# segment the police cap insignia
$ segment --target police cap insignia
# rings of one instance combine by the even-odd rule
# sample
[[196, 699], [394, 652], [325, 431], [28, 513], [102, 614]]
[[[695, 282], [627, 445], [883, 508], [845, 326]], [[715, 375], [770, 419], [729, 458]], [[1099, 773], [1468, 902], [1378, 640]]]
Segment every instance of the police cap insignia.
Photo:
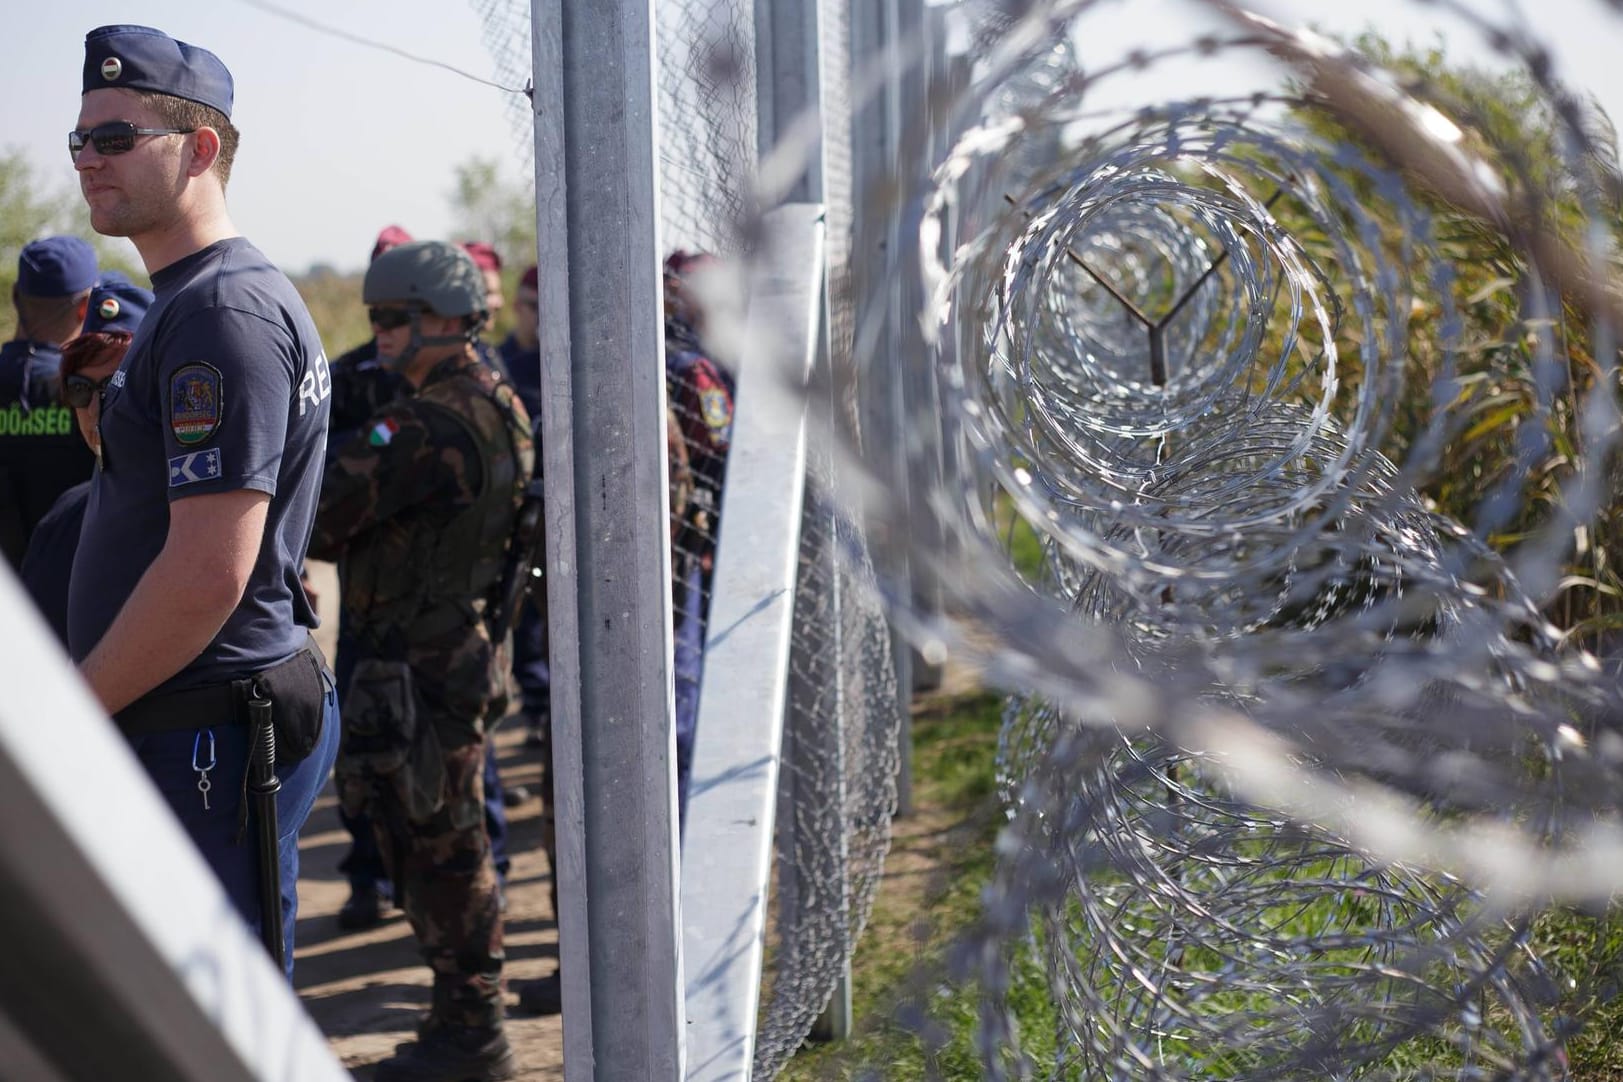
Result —
[[109, 57], [103, 60], [100, 70], [104, 80], [111, 81], [116, 81], [122, 73], [122, 63], [118, 57]]
[[84, 327], [84, 333], [117, 331], [134, 334], [147, 309], [154, 303], [155, 298], [151, 291], [136, 286], [117, 270], [107, 270], [91, 292], [90, 305]]
[[195, 362], [179, 367], [169, 379], [169, 425], [176, 442], [186, 446], [199, 444], [209, 439], [219, 427], [222, 416], [222, 374], [210, 364]]

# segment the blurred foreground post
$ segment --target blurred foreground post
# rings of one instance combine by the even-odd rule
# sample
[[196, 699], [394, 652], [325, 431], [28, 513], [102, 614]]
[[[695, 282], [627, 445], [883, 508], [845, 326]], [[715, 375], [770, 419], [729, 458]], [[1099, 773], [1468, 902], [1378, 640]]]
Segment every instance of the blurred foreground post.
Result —
[[[853, 69], [862, 74], [883, 68], [885, 75], [877, 92], [853, 104], [852, 168], [855, 185], [853, 288], [861, 336], [880, 336], [867, 344], [875, 356], [888, 360], [865, 368], [860, 393], [862, 438], [867, 457], [901, 500], [917, 501], [926, 495], [914, 489], [903, 433], [922, 439], [925, 429], [909, 432], [909, 412], [918, 406], [916, 375], [907, 369], [925, 357], [917, 317], [922, 286], [917, 275], [920, 208], [916, 201], [897, 207], [887, 197], [888, 186], [901, 177], [911, 183], [925, 144], [917, 136], [925, 120], [924, 87], [926, 68], [917, 55], [924, 21], [924, 0], [877, 0], [852, 7], [851, 46]], [[897, 816], [911, 814], [911, 728], [908, 704], [915, 685], [938, 683], [938, 677], [899, 632], [894, 632], [892, 648], [901, 701]], [[879, 575], [911, 591], [913, 578], [903, 542], [895, 538], [877, 558]], [[907, 516], [915, 524], [928, 518]]]
[[678, 898], [663, 321], [656, 191], [652, 0], [602, 0], [587, 4], [532, 0], [543, 429], [560, 899], [559, 929], [564, 998], [565, 1075], [569, 1082], [597, 1079], [678, 1079], [683, 1057]]
[[0, 819], [0, 924], [7, 932], [6, 960], [0, 967], [0, 1079], [45, 1082], [85, 1079], [163, 1079], [178, 1082], [338, 1082], [349, 1077], [158, 792], [121, 734], [93, 699], [8, 568], [0, 566], [0, 608], [9, 614], [6, 648], [0, 657], [0, 787], [6, 811]]

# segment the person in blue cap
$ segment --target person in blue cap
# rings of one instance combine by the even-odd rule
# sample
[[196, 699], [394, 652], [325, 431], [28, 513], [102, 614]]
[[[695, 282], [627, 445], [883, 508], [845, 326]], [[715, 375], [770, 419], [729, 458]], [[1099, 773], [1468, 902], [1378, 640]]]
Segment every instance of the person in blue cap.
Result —
[[[100, 451], [69, 586], [67, 629], [71, 656], [237, 907], [291, 974], [298, 860], [297, 835], [331, 769], [338, 742], [337, 698], [331, 676], [309, 636], [317, 620], [299, 578], [319, 494], [330, 397], [328, 365], [314, 324], [292, 283], [232, 225], [224, 197], [240, 135], [230, 121], [234, 89], [230, 72], [215, 54], [148, 27], [112, 24], [86, 35], [79, 115], [67, 142], [94, 230], [131, 240], [150, 275], [155, 296], [118, 370], [100, 393]], [[251, 723], [262, 724], [269, 698], [281, 791], [250, 810], [244, 794]], [[267, 884], [280, 889], [281, 913], [262, 913], [260, 890]], [[275, 812], [275, 853], [255, 843]], [[283, 935], [263, 934], [279, 920]]]
[[[60, 389], [58, 400], [62, 408], [72, 410], [78, 436], [91, 455], [99, 455], [100, 442], [98, 430], [100, 393], [119, 367], [139, 322], [154, 299], [151, 292], [135, 285], [118, 271], [108, 271], [90, 293], [83, 333], [63, 345], [60, 374], [51, 382]], [[66, 649], [68, 585], [92, 482], [88, 478], [63, 492], [35, 528], [21, 562], [20, 579]]]
[[16, 570], [37, 523], [64, 490], [89, 477], [94, 462], [74, 431], [70, 413], [55, 400], [62, 345], [79, 333], [97, 274], [96, 253], [83, 238], [55, 235], [27, 244], [19, 254], [17, 278], [12, 293], [17, 329], [14, 339], [0, 346], [0, 549]]

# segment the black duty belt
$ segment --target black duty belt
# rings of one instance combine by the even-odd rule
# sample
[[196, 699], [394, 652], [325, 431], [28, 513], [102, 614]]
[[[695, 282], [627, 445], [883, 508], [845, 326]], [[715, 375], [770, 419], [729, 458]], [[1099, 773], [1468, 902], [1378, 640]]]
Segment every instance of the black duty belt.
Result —
[[243, 708], [251, 686], [255, 681], [270, 678], [283, 669], [300, 663], [309, 664], [305, 658], [309, 648], [302, 648], [288, 660], [252, 676], [196, 688], [149, 693], [117, 713], [114, 719], [120, 730], [129, 738], [207, 726], [246, 724], [246, 714]]

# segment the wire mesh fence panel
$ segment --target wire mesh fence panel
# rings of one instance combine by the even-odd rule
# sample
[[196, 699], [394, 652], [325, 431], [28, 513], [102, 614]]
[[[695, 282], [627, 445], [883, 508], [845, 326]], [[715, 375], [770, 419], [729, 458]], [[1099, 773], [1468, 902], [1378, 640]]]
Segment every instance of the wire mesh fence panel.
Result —
[[754, 1078], [773, 1078], [801, 1045], [836, 990], [871, 909], [890, 842], [890, 823], [896, 807], [898, 699], [889, 632], [858, 532], [830, 500], [833, 467], [825, 433], [823, 445], [810, 450], [795, 604], [795, 628], [778, 825], [777, 909], [768, 934], [772, 947], [757, 1036]]
[[[524, 87], [530, 85], [533, 70], [531, 42], [531, 7], [527, 0], [469, 0], [470, 6], [481, 20], [483, 41], [492, 59], [494, 79], [510, 87]], [[534, 161], [534, 119], [527, 97], [514, 95], [508, 98], [504, 107], [513, 131], [513, 154], [524, 178], [532, 176]]]
[[[809, 476], [795, 607], [776, 884], [756, 1057], [759, 1077], [773, 1076], [804, 1040], [843, 974], [877, 888], [894, 807], [899, 707], [886, 623], [859, 528], [834, 512], [832, 458], [825, 434], [816, 475]], [[665, 253], [711, 253], [730, 263], [745, 255], [758, 151], [754, 0], [678, 0], [655, 5], [660, 222]], [[725, 475], [732, 410], [749, 410], [749, 401], [733, 402], [734, 379], [707, 343], [701, 302], [683, 286], [690, 264], [681, 256], [667, 263], [667, 378], [678, 769], [686, 785], [699, 695], [726, 694], [726, 683], [703, 670], [720, 517], [753, 513], [727, 504]], [[821, 151], [827, 222], [828, 349], [844, 390], [838, 412], [843, 432], [855, 434], [855, 388], [848, 377], [854, 325], [851, 266], [852, 195], [849, 3], [821, 0], [818, 57], [825, 139]], [[484, 22], [486, 39], [501, 80], [521, 86], [530, 78], [529, 4], [524, 0], [470, 0]], [[530, 115], [520, 100], [514, 120], [519, 161], [530, 166]], [[703, 837], [685, 837], [687, 848], [705, 845]]]
[[[851, 357], [857, 311], [852, 269], [855, 186], [853, 163], [853, 83], [850, 0], [821, 0], [818, 7], [820, 79], [823, 118], [821, 151], [824, 200], [827, 228], [828, 348], [835, 386], [846, 388], [848, 394], [855, 394]], [[837, 417], [853, 439], [858, 439], [856, 403], [848, 398], [836, 403]]]
[[667, 0], [655, 6], [659, 96], [659, 159], [661, 190], [661, 222], [666, 248], [730, 253], [738, 251], [737, 231], [749, 209], [757, 153], [754, 0]]

